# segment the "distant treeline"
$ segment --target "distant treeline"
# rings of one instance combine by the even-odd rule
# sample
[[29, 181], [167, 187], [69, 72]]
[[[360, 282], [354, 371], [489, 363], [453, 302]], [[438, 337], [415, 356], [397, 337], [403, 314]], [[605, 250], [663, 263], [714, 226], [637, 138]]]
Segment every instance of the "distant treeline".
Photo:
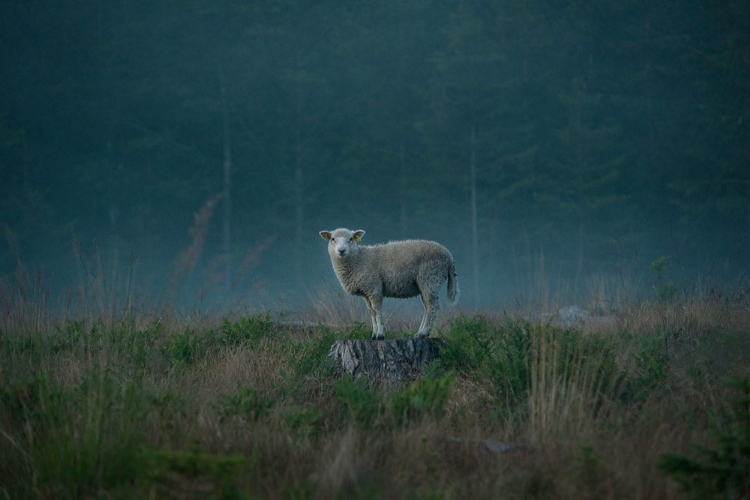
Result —
[[214, 288], [299, 298], [332, 277], [316, 231], [343, 226], [366, 229], [373, 243], [404, 237], [426, 237], [443, 241], [456, 255], [468, 303], [493, 302], [503, 286], [511, 297], [536, 274], [578, 282], [595, 272], [648, 273], [648, 263], [668, 254], [674, 268], [691, 275], [697, 270], [719, 281], [746, 273], [750, 215], [750, 3], [729, 1], [649, 2], [630, 0], [615, 2], [442, 2], [425, 0], [366, 2], [242, 1], [118, 2], [4, 1], [0, 6], [0, 213], [8, 244], [0, 245], [0, 269], [7, 275], [21, 263], [53, 270], [59, 282], [78, 281], [73, 248], [83, 269], [98, 251], [124, 268], [132, 256], [143, 276], [159, 287], [198, 283], [204, 295]]

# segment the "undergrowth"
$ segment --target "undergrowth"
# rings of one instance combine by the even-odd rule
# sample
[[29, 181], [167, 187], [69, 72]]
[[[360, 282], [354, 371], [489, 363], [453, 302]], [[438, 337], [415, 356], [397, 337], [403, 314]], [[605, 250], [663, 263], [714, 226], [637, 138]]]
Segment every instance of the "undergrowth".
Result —
[[164, 320], [64, 321], [53, 328], [7, 329], [0, 335], [0, 496], [8, 498], [385, 498], [495, 498], [500, 497], [609, 498], [746, 497], [748, 493], [748, 387], [750, 348], [745, 329], [747, 310], [727, 304], [710, 316], [665, 301], [632, 311], [605, 327], [581, 331], [509, 316], [459, 316], [440, 334], [441, 354], [418, 381], [393, 389], [367, 385], [365, 380], [339, 376], [328, 352], [335, 340], [362, 337], [362, 330], [282, 327], [264, 315], [182, 325]]

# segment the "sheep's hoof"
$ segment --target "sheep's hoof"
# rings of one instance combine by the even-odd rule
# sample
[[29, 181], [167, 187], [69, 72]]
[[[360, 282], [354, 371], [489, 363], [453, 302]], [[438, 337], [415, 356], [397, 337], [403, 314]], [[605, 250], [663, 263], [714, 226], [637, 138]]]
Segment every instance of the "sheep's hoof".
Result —
[[385, 334], [380, 333], [382, 334], [373, 333], [371, 339], [374, 340], [384, 340], [385, 338]]
[[426, 338], [430, 335], [430, 332], [417, 332], [414, 337], [417, 339]]

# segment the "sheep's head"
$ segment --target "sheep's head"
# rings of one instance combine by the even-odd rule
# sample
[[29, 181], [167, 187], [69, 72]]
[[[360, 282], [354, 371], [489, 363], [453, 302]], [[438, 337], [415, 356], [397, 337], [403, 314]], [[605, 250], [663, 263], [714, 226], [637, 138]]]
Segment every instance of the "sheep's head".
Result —
[[361, 230], [353, 231], [341, 228], [334, 231], [319, 231], [322, 238], [329, 241], [328, 251], [332, 258], [344, 259], [356, 253], [358, 245], [366, 231]]

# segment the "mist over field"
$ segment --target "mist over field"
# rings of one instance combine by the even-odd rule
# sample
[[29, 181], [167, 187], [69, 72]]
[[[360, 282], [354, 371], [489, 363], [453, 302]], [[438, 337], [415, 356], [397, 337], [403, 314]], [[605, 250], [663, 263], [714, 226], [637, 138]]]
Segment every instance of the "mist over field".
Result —
[[[750, 499], [750, 2], [737, 0], [592, 2], [387, 0], [369, 1], [228, 0], [1, 0], [0, 5], [0, 498], [351, 499]], [[462, 295], [457, 308], [442, 309], [430, 339], [413, 339], [423, 309], [420, 300], [384, 300], [387, 340], [372, 340], [364, 301], [341, 290], [319, 230], [365, 229], [364, 245], [415, 237], [442, 242], [454, 255]], [[372, 373], [405, 373], [385, 383]]]
[[0, 10], [0, 221], [5, 235], [0, 250], [0, 274], [9, 291], [33, 275], [53, 302], [74, 311], [89, 297], [185, 310], [301, 310], [338, 288], [319, 230], [341, 227], [366, 230], [365, 244], [407, 238], [435, 239], [448, 247], [456, 258], [464, 310], [577, 304], [607, 312], [622, 302], [695, 296], [729, 299], [748, 294], [750, 220], [750, 9], [746, 2], [614, 2], [441, 2], [437, 1], [335, 2], [260, 1], [86, 2], [3, 1]]

